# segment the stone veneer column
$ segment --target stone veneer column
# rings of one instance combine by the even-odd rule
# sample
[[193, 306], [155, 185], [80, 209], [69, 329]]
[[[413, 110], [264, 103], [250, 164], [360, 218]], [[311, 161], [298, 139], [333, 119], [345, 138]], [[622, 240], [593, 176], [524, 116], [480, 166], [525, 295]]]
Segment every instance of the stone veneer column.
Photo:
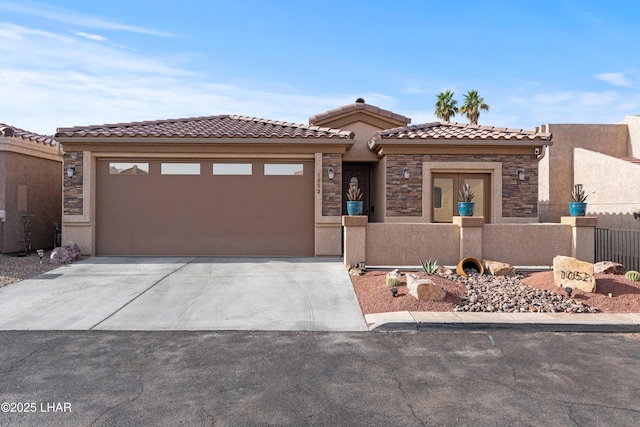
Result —
[[[64, 165], [63, 174], [63, 211], [64, 215], [83, 215], [83, 159], [83, 152], [69, 152], [64, 154], [63, 159]], [[70, 178], [67, 174], [68, 169], [73, 166], [75, 169], [74, 175]]]
[[595, 259], [595, 228], [597, 224], [597, 217], [586, 217], [561, 217], [561, 223], [569, 225], [572, 227], [572, 257], [582, 261], [594, 263]]
[[[422, 216], [422, 175], [423, 155], [386, 155], [386, 216], [391, 217], [418, 217]], [[405, 179], [403, 171], [406, 167], [409, 172], [409, 179]]]
[[476, 259], [481, 262], [483, 258], [483, 239], [484, 217], [480, 216], [476, 217], [468, 217], [454, 216], [453, 219], [454, 224], [458, 225], [460, 233], [460, 259], [471, 257]]
[[366, 261], [366, 232], [368, 221], [368, 216], [342, 216], [342, 224], [344, 227], [344, 254], [343, 258], [345, 266], [351, 264], [355, 264], [361, 261]]
[[[338, 153], [323, 153], [322, 158], [322, 216], [341, 216], [342, 214], [342, 155]], [[328, 179], [328, 171], [329, 167], [334, 168], [334, 180]]]

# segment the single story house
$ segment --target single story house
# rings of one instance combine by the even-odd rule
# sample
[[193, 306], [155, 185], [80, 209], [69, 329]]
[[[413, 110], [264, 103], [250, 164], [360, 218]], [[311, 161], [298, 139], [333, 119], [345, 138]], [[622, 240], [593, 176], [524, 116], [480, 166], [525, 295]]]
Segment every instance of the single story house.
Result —
[[155, 255], [340, 256], [343, 252], [343, 220], [346, 190], [356, 183], [363, 191], [365, 224], [416, 224], [452, 227], [457, 213], [457, 191], [467, 181], [476, 192], [476, 216], [482, 216], [483, 224], [518, 224], [538, 222], [538, 163], [552, 143], [551, 133], [440, 122], [410, 126], [410, 118], [358, 101], [311, 117], [308, 125], [229, 115], [67, 128], [59, 128], [55, 137], [64, 150], [63, 242], [77, 242], [86, 255]]
[[0, 253], [14, 253], [25, 252], [28, 245], [32, 250], [53, 248], [54, 242], [54, 223], [60, 224], [61, 220], [62, 187], [61, 172], [62, 158], [57, 151], [57, 144], [53, 137], [38, 134], [5, 124], [0, 123]]

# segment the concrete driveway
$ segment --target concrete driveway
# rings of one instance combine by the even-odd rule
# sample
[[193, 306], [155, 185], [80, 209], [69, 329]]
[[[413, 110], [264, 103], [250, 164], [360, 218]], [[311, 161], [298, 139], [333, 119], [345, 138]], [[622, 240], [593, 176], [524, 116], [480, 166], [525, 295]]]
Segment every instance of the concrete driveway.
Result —
[[0, 329], [5, 330], [271, 330], [286, 331], [367, 331], [366, 325], [346, 270], [339, 259], [291, 258], [216, 258], [194, 257], [93, 257], [0, 289]]

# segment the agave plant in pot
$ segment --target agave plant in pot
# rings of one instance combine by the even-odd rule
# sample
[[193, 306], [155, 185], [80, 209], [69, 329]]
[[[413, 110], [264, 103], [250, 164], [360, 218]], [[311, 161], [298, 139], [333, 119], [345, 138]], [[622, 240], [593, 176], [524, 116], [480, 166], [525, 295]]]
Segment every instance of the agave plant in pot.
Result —
[[575, 184], [571, 196], [571, 201], [569, 205], [570, 216], [585, 216], [586, 212], [587, 206], [586, 200], [588, 196], [585, 192], [582, 184]]
[[363, 203], [362, 199], [363, 195], [361, 190], [358, 186], [352, 185], [349, 189], [346, 195], [347, 197], [347, 211], [348, 215], [352, 216], [357, 215], [361, 215], [363, 210]]
[[475, 202], [473, 202], [475, 195], [468, 183], [465, 183], [459, 191], [458, 211], [460, 216], [473, 216], [475, 207]]

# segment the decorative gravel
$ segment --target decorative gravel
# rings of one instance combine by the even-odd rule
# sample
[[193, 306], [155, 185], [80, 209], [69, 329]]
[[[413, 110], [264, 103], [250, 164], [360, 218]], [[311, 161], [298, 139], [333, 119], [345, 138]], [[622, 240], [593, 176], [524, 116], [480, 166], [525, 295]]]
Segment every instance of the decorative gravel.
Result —
[[581, 302], [576, 301], [568, 296], [564, 290], [559, 293], [547, 290], [534, 288], [523, 284], [521, 280], [524, 276], [497, 277], [486, 275], [480, 275], [476, 272], [467, 271], [468, 278], [455, 274], [446, 276], [448, 279], [464, 283], [467, 293], [461, 298], [460, 303], [452, 310], [458, 312], [500, 312], [517, 313], [534, 312], [561, 313], [596, 313], [600, 311]]
[[59, 267], [61, 265], [55, 265], [50, 263], [50, 250], [43, 255], [42, 263], [37, 255], [33, 254], [29, 256], [16, 256], [0, 255], [0, 287], [38, 275]]

